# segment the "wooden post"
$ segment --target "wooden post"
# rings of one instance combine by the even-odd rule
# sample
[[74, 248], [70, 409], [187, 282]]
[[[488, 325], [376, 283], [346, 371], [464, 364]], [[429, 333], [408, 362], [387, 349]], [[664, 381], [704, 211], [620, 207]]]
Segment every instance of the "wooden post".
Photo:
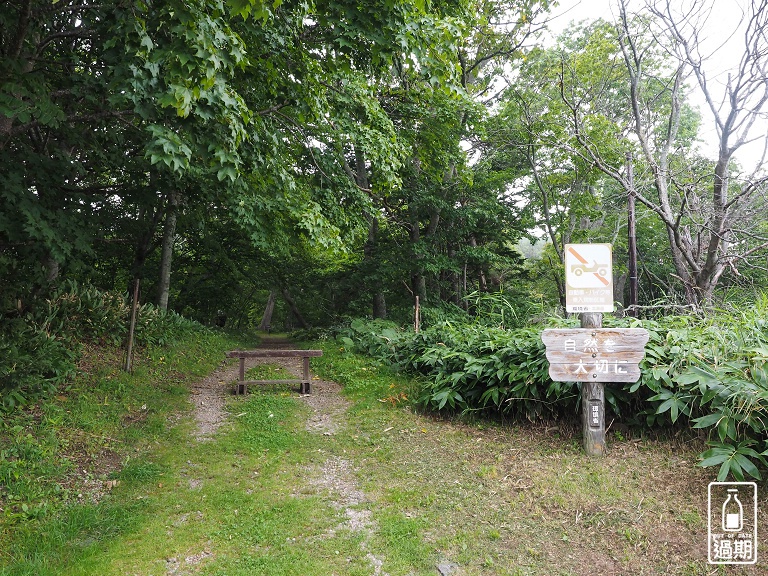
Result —
[[300, 392], [303, 394], [311, 394], [311, 378], [309, 369], [309, 365], [310, 357], [306, 355], [303, 359], [303, 381], [300, 386]]
[[420, 304], [419, 297], [417, 294], [415, 297], [414, 326], [415, 333], [420, 333]]
[[626, 156], [627, 164], [627, 179], [629, 187], [628, 200], [628, 264], [629, 286], [629, 299], [628, 303], [629, 315], [635, 317], [639, 316], [637, 308], [638, 304], [638, 292], [639, 284], [637, 264], [636, 225], [636, 218], [635, 203], [636, 193], [634, 187], [632, 156], [632, 152], [627, 152]]
[[245, 357], [239, 357], [239, 380], [237, 386], [236, 392], [238, 395], [247, 393], [247, 386], [244, 382], [245, 378]]
[[[582, 422], [583, 444], [585, 452], [591, 456], [603, 456], [605, 452], [605, 403], [604, 384], [600, 382], [589, 382], [582, 382]], [[580, 318], [581, 328], [602, 328], [602, 313], [581, 313]]]
[[132, 371], [132, 360], [134, 337], [137, 313], [140, 279], [136, 277], [134, 285], [133, 298], [131, 310], [131, 315], [128, 338], [125, 371], [131, 373]]

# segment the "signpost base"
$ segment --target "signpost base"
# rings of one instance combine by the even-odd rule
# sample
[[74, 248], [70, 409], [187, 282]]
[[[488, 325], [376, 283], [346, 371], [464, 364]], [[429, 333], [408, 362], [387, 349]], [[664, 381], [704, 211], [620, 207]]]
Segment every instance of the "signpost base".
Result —
[[604, 384], [597, 382], [584, 382], [582, 386], [582, 424], [583, 446], [586, 454], [594, 456], [603, 456], [605, 452], [605, 405]]
[[[582, 422], [583, 446], [586, 454], [593, 456], [603, 456], [605, 452], [605, 403], [604, 384], [600, 382], [588, 382], [582, 382]], [[581, 313], [580, 318], [581, 328], [602, 328], [602, 313]]]

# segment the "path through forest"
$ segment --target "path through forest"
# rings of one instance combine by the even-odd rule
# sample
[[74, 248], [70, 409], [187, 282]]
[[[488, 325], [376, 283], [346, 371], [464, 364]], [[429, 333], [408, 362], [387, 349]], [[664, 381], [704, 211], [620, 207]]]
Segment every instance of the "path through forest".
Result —
[[[361, 535], [360, 548], [370, 563], [373, 576], [388, 576], [382, 569], [383, 561], [368, 550], [368, 543], [376, 528], [370, 510], [360, 509], [360, 505], [366, 503], [367, 498], [356, 479], [354, 466], [350, 460], [336, 456], [330, 456], [320, 468], [306, 467], [306, 484], [325, 494], [333, 507], [341, 511], [346, 521], [337, 528]], [[200, 442], [208, 441], [226, 421], [228, 413], [225, 409], [226, 397], [232, 393], [230, 383], [238, 378], [239, 366], [237, 360], [224, 363], [214, 372], [191, 388], [196, 426], [193, 437]], [[332, 436], [345, 425], [344, 417], [350, 403], [341, 394], [341, 387], [336, 383], [312, 377], [312, 393], [299, 396], [312, 412], [306, 423], [306, 430], [311, 433]], [[278, 365], [300, 379], [303, 361], [299, 358], [253, 358], [246, 360], [246, 369], [259, 365]], [[262, 338], [259, 348], [278, 349], [289, 349], [294, 347], [291, 341], [283, 338], [267, 335]], [[446, 575], [451, 572], [440, 572]]]

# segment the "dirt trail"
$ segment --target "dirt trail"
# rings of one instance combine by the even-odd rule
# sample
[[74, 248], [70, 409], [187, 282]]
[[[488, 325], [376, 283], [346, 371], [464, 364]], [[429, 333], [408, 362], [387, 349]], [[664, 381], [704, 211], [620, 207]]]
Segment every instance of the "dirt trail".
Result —
[[229, 383], [237, 379], [239, 367], [236, 362], [224, 362], [210, 375], [191, 386], [191, 399], [194, 405], [193, 413], [197, 425], [192, 434], [197, 441], [209, 441], [213, 435], [226, 420], [227, 414], [224, 409], [225, 399], [230, 392]]
[[[364, 509], [367, 498], [356, 479], [354, 465], [350, 460], [331, 455], [320, 467], [308, 467], [304, 470], [309, 480], [304, 485], [315, 486], [319, 493], [324, 493], [330, 500], [330, 505], [339, 510], [344, 519], [327, 537], [341, 529], [362, 533], [361, 549], [370, 564], [373, 576], [388, 576], [382, 569], [383, 562], [369, 551], [368, 543], [374, 534], [376, 526], [369, 510]], [[232, 384], [238, 377], [239, 367], [237, 360], [224, 363], [210, 375], [192, 387], [195, 420], [197, 424], [194, 434], [196, 441], [208, 441], [226, 421], [227, 413], [224, 407], [226, 397], [232, 393], [234, 388]], [[326, 381], [312, 377], [312, 393], [300, 396], [301, 401], [307, 404], [312, 412], [306, 423], [307, 432], [333, 437], [345, 424], [345, 414], [350, 404], [341, 394], [341, 386], [334, 382]], [[246, 360], [246, 369], [259, 364], [279, 365], [300, 379], [302, 371], [302, 360], [298, 358], [257, 358]], [[294, 347], [292, 342], [283, 338], [267, 336], [262, 340], [260, 348], [277, 349], [289, 349]]]
[[[233, 392], [232, 382], [237, 379], [239, 366], [237, 360], [230, 360], [222, 363], [217, 370], [191, 387], [194, 406], [194, 415], [197, 425], [193, 435], [197, 441], [208, 441], [221, 425], [225, 423], [227, 414], [224, 408], [225, 398]], [[311, 395], [302, 395], [302, 399], [312, 410], [312, 415], [307, 422], [307, 431], [331, 435], [337, 432], [349, 403], [340, 395], [341, 387], [336, 383], [313, 378]], [[258, 365], [266, 364], [279, 365], [300, 379], [302, 371], [302, 360], [298, 358], [255, 358], [246, 360], [246, 369]], [[281, 337], [265, 336], [259, 347], [269, 349], [289, 349], [295, 347], [291, 341]]]

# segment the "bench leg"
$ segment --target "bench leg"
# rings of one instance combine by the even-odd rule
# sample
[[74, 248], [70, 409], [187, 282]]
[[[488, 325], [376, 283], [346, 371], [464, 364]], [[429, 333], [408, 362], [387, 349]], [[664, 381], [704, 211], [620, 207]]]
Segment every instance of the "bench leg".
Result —
[[239, 380], [236, 386], [236, 395], [245, 395], [247, 391], [247, 386], [244, 382], [245, 370], [245, 358], [240, 356], [239, 361]]
[[303, 380], [301, 384], [300, 392], [303, 394], [311, 394], [311, 382], [309, 368], [309, 364], [310, 358], [306, 355], [303, 359]]

